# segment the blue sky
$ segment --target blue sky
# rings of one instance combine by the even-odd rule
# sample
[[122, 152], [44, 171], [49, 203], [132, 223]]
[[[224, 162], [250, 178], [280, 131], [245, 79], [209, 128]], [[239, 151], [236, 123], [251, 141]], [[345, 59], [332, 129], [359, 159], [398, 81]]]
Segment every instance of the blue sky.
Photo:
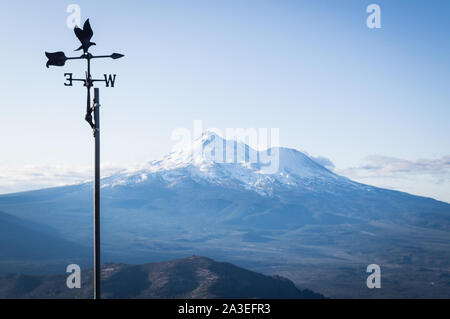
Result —
[[[81, 86], [63, 87], [64, 71], [82, 76], [85, 68], [81, 61], [72, 61], [63, 68], [46, 69], [44, 51], [64, 51], [68, 54], [79, 45], [72, 31], [66, 26], [67, 6], [73, 3], [80, 5], [82, 21], [90, 17], [97, 46], [90, 51], [95, 54], [124, 53], [126, 58], [115, 61], [96, 61], [93, 67], [94, 76], [117, 72], [116, 88], [102, 89], [102, 160], [112, 166], [158, 159], [172, 148], [171, 132], [178, 127], [192, 129], [194, 120], [203, 120], [204, 127], [233, 128], [280, 128], [280, 145], [307, 151], [312, 156], [323, 156], [333, 161], [336, 171], [363, 182], [429, 196], [450, 201], [450, 131], [448, 123], [450, 116], [450, 41], [450, 3], [446, 1], [206, 1], [18, 1], [0, 3], [0, 34], [3, 41], [0, 60], [3, 75], [0, 79], [2, 108], [0, 120], [0, 192], [23, 190], [35, 170], [49, 170], [63, 166], [61, 174], [69, 176], [83, 167], [84, 172], [92, 163], [92, 145], [91, 132], [84, 121], [85, 91]], [[382, 29], [368, 29], [366, 8], [371, 2], [381, 6]]]

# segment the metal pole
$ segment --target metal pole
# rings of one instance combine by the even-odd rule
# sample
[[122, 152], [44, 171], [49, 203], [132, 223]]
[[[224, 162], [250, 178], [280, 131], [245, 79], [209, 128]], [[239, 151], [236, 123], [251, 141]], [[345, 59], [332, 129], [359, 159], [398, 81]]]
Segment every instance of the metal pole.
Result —
[[100, 250], [100, 119], [100, 109], [99, 88], [94, 88], [94, 104], [93, 106], [94, 110], [95, 130], [94, 134], [95, 142], [95, 171], [94, 194], [94, 299], [101, 299], [101, 273]]

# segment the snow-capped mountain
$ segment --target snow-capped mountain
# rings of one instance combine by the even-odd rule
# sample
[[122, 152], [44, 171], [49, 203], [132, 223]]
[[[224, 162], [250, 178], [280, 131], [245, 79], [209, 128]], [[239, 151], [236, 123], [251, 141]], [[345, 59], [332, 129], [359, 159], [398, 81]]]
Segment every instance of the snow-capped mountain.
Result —
[[284, 187], [295, 188], [315, 182], [323, 184], [330, 183], [351, 183], [348, 179], [337, 175], [319, 164], [305, 154], [294, 149], [275, 147], [264, 150], [258, 151], [239, 141], [231, 140], [226, 140], [213, 132], [205, 132], [191, 143], [171, 153], [161, 160], [149, 162], [145, 168], [138, 171], [125, 171], [103, 180], [102, 187], [109, 187], [145, 182], [149, 175], [156, 174], [169, 183], [173, 185], [186, 179], [190, 178], [200, 183], [210, 183], [230, 187], [241, 187], [267, 195], [273, 195], [274, 187]]
[[[407, 291], [402, 282], [408, 283], [407, 274], [420, 281], [417, 290], [428, 291], [430, 281], [442, 288], [428, 292], [428, 296], [436, 296], [435, 291], [439, 291], [442, 296], [450, 296], [450, 286], [444, 281], [449, 278], [450, 260], [450, 205], [431, 199], [361, 184], [335, 174], [297, 150], [277, 147], [266, 150], [255, 150], [242, 142], [228, 141], [213, 133], [205, 133], [191, 144], [176, 150], [159, 161], [150, 162], [138, 170], [127, 170], [102, 179], [102, 244], [104, 256], [108, 261], [143, 262], [195, 255], [203, 255], [240, 264], [265, 266], [271, 271], [279, 272], [284, 269], [293, 281], [298, 269], [311, 269], [306, 278], [319, 278], [332, 275], [336, 290], [323, 291], [332, 297], [345, 286], [351, 292], [360, 290], [359, 274], [363, 274], [367, 265], [375, 262], [392, 268], [394, 280], [390, 291], [388, 277], [384, 277], [383, 293], [389, 292], [398, 297], [398, 291]], [[87, 246], [92, 244], [92, 182], [75, 185], [0, 196], [0, 211], [27, 221], [47, 225], [67, 240]], [[302, 276], [298, 280], [322, 293], [322, 289]], [[403, 296], [414, 297], [414, 291]]]

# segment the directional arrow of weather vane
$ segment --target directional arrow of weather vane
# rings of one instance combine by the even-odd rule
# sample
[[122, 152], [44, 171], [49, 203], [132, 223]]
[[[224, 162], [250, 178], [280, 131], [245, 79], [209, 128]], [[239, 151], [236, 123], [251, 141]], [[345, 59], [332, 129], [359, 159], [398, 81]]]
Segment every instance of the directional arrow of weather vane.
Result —
[[[94, 132], [95, 144], [95, 169], [94, 192], [94, 299], [101, 298], [100, 283], [100, 276], [101, 272], [100, 267], [100, 132], [99, 89], [95, 87], [93, 105], [91, 105], [91, 99], [90, 95], [91, 89], [94, 85], [94, 82], [105, 82], [106, 87], [114, 87], [116, 74], [110, 75], [104, 74], [104, 79], [92, 79], [91, 74], [91, 60], [101, 58], [106, 58], [119, 59], [125, 55], [117, 53], [95, 56], [89, 53], [89, 48], [96, 44], [92, 42], [93, 32], [88, 19], [84, 24], [83, 29], [76, 27], [74, 29], [75, 34], [82, 44], [76, 51], [83, 50], [83, 55], [76, 57], [67, 57], [64, 52], [60, 51], [52, 53], [44, 52], [48, 59], [46, 66], [64, 66], [67, 60], [74, 60], [85, 59], [87, 62], [87, 69], [84, 79], [73, 78], [73, 73], [65, 73], [66, 81], [64, 86], [72, 86], [74, 81], [83, 82], [87, 90], [87, 103], [85, 120], [89, 123]], [[92, 112], [94, 112], [94, 122], [92, 116]]]

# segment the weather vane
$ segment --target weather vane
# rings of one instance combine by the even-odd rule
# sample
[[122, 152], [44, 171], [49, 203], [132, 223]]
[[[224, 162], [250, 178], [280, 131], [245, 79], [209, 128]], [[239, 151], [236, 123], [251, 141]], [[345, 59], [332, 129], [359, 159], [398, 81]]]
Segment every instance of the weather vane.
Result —
[[[76, 26], [74, 29], [75, 34], [81, 43], [81, 46], [74, 51], [83, 50], [83, 54], [78, 57], [66, 57], [65, 53], [61, 51], [52, 53], [44, 52], [48, 59], [46, 66], [64, 66], [67, 60], [74, 60], [85, 59], [87, 62], [87, 69], [84, 79], [73, 78], [73, 73], [65, 73], [66, 81], [64, 86], [72, 86], [74, 81], [83, 82], [87, 90], [87, 103], [85, 119], [89, 124], [93, 130], [95, 141], [95, 168], [94, 191], [94, 298], [97, 299], [101, 298], [100, 283], [101, 278], [100, 249], [100, 133], [99, 88], [94, 88], [94, 100], [91, 106], [91, 89], [94, 85], [94, 82], [105, 82], [106, 87], [114, 87], [116, 74], [110, 75], [104, 74], [104, 79], [92, 79], [91, 74], [91, 60], [99, 58], [108, 58], [117, 59], [125, 56], [118, 53], [114, 53], [110, 55], [103, 55], [95, 56], [89, 53], [89, 48], [97, 43], [91, 42], [93, 32], [88, 18], [82, 29]], [[92, 111], [94, 114], [94, 120], [92, 117]]]
[[74, 81], [79, 81], [84, 83], [84, 85], [87, 89], [87, 106], [85, 119], [94, 131], [94, 137], [96, 133], [95, 123], [92, 120], [92, 113], [93, 109], [91, 106], [90, 95], [91, 87], [93, 87], [95, 82], [105, 82], [106, 87], [114, 87], [115, 84], [116, 74], [110, 75], [104, 74], [104, 79], [92, 79], [91, 74], [91, 59], [106, 58], [118, 59], [124, 56], [124, 55], [118, 53], [114, 53], [110, 55], [103, 55], [95, 56], [88, 52], [90, 47], [97, 44], [91, 41], [93, 35], [93, 31], [90, 25], [89, 19], [87, 19], [82, 29], [76, 26], [74, 29], [75, 34], [81, 43], [81, 46], [77, 49], [75, 51], [83, 50], [83, 54], [78, 57], [66, 57], [65, 53], [61, 51], [55, 52], [53, 53], [45, 52], [48, 59], [46, 66], [47, 68], [51, 65], [56, 66], [64, 66], [67, 60], [76, 60], [83, 59], [87, 60], [87, 69], [85, 79], [77, 79], [73, 78], [73, 73], [65, 73], [64, 75], [67, 81], [64, 85], [67, 86], [72, 86]]

